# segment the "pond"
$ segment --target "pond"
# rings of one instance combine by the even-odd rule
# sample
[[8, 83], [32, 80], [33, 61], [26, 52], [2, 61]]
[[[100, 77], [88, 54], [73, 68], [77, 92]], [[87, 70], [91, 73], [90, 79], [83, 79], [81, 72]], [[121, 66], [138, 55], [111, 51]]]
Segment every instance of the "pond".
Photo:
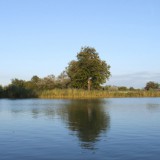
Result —
[[0, 99], [0, 160], [79, 160], [116, 160], [159, 160], [160, 154], [160, 98], [111, 98], [107, 99], [74, 100], [69, 100], [56, 99], [52, 100], [48, 99], [36, 99], [16, 100]]

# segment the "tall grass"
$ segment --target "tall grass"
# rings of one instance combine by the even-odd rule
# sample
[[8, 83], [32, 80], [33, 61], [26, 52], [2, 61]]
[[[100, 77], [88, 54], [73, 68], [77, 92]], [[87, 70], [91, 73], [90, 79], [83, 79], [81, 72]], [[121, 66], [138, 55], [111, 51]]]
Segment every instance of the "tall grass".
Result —
[[86, 91], [88, 90], [72, 89], [56, 89], [52, 90], [47, 90], [39, 92], [38, 93], [38, 97], [41, 98], [105, 98], [128, 97], [160, 97], [160, 91], [146, 91], [140, 90], [142, 91], [112, 91], [96, 90]]

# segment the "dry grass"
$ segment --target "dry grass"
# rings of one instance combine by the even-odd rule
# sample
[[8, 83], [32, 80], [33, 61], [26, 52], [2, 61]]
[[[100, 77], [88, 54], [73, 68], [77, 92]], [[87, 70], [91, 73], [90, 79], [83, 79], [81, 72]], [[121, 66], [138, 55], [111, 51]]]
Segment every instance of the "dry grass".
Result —
[[46, 90], [38, 93], [38, 97], [41, 98], [73, 98], [73, 99], [76, 98], [108, 98], [125, 97], [160, 97], [160, 91], [111, 91], [95, 90], [89, 91], [85, 90], [73, 89], [55, 89], [53, 90]]

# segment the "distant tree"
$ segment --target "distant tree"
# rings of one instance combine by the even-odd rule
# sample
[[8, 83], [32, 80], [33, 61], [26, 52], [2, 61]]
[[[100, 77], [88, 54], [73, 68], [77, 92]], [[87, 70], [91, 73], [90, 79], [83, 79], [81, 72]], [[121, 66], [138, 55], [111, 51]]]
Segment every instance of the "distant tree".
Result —
[[130, 91], [134, 91], [136, 89], [132, 87], [129, 88]]
[[37, 85], [37, 89], [46, 90], [54, 89], [55, 87], [55, 83], [56, 79], [54, 75], [48, 75], [48, 76], [43, 78], [38, 81]]
[[24, 80], [20, 80], [16, 78], [14, 79], [12, 79], [11, 84], [19, 87], [24, 87], [25, 85], [25, 81]]
[[40, 79], [39, 77], [35, 75], [35, 77], [34, 75], [31, 79], [31, 82], [36, 83], [38, 83]]
[[36, 96], [35, 92], [31, 89], [27, 88], [26, 85], [27, 82], [23, 80], [15, 79], [13, 79], [11, 83], [12, 84], [10, 84], [4, 88], [4, 93], [6, 98], [27, 98], [36, 97]]
[[4, 93], [3, 87], [0, 85], [0, 98], [2, 98]]
[[26, 88], [34, 90], [37, 90], [38, 88], [38, 83], [41, 79], [37, 76], [36, 75], [32, 77], [31, 80], [27, 81], [25, 81], [25, 84], [24, 84]]
[[158, 89], [159, 88], [159, 84], [155, 82], [151, 81], [147, 83], [145, 87], [146, 90], [151, 90]]
[[105, 83], [107, 78], [108, 80], [110, 76], [110, 66], [104, 61], [100, 59], [98, 54], [94, 48], [88, 47], [83, 47], [77, 55], [77, 61], [74, 60], [69, 63], [69, 65], [66, 69], [66, 71], [71, 81], [70, 86], [76, 88], [80, 88], [87, 89], [89, 81], [90, 79], [90, 82], [91, 88], [95, 89], [99, 89], [101, 84]]
[[127, 91], [128, 89], [128, 88], [124, 86], [122, 86], [118, 87], [118, 90], [121, 91]]
[[58, 77], [56, 81], [56, 88], [60, 88], [63, 89], [68, 88], [70, 83], [70, 79], [67, 74], [66, 71], [63, 71]]
[[118, 91], [118, 87], [116, 86], [107, 85], [103, 87], [103, 90], [112, 91]]
[[111, 86], [109, 85], [107, 85], [103, 87], [103, 90], [107, 90], [108, 91]]

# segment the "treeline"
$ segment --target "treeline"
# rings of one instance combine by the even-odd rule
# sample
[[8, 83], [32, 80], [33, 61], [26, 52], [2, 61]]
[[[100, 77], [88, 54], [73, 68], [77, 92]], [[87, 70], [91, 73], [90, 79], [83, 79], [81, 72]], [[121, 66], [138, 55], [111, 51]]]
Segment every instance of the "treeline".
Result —
[[103, 87], [103, 90], [112, 91], [139, 91], [142, 89], [136, 89], [133, 87], [119, 86], [115, 86], [107, 85]]
[[0, 86], [0, 98], [89, 98], [120, 97], [158, 97], [160, 96], [159, 87], [158, 83], [154, 82], [148, 82], [144, 88], [142, 89], [136, 89], [132, 87], [118, 86], [109, 86], [111, 85], [102, 86], [98, 89], [91, 89], [90, 91], [83, 89], [77, 89], [73, 88], [70, 84], [71, 80], [70, 79], [65, 72], [63, 72], [57, 77], [53, 76], [55, 75], [50, 75], [46, 77], [42, 78], [37, 77], [39, 76], [34, 76], [28, 81], [16, 79], [13, 79], [9, 85], [4, 87]]
[[68, 77], [65, 72], [63, 72], [57, 77], [53, 76], [55, 75], [50, 75], [46, 77], [42, 78], [37, 77], [39, 76], [34, 76], [28, 81], [16, 79], [13, 79], [9, 85], [4, 87], [0, 86], [0, 98], [34, 98], [39, 97], [39, 95], [42, 91], [47, 90], [60, 89], [64, 89], [68, 88], [70, 83], [70, 79]]
[[53, 76], [53, 75], [42, 78], [37, 77], [39, 76], [34, 76], [28, 81], [21, 80], [15, 79], [12, 80], [11, 84], [5, 87], [1, 87], [1, 97], [14, 98], [23, 98], [38, 97], [42, 91], [46, 90], [61, 89], [65, 89], [69, 88], [89, 90], [93, 89], [101, 89], [101, 85], [105, 83], [108, 78], [109, 80], [110, 74], [111, 76], [110, 69], [110, 65], [107, 64], [106, 61], [100, 59], [99, 55], [95, 49], [91, 47], [82, 47], [80, 51], [77, 55], [77, 60], [72, 60], [65, 69], [65, 71], [61, 73], [58, 77]]
[[[5, 86], [4, 87], [0, 86], [0, 98], [36, 98], [41, 97], [44, 93], [48, 93], [52, 94], [52, 98], [55, 94], [57, 98], [59, 93], [69, 93], [69, 95], [74, 94], [78, 92], [84, 93], [81, 89], [77, 89], [77, 92], [71, 85], [71, 81], [69, 77], [67, 75], [65, 71], [64, 71], [57, 77], [53, 76], [55, 75], [50, 75], [43, 78], [41, 78], [35, 75], [29, 80], [28, 81], [20, 79], [14, 78], [16, 79], [12, 79], [11, 83], [9, 85]], [[124, 86], [116, 87], [118, 86], [111, 86], [105, 85], [107, 86], [102, 86], [95, 90], [104, 91], [137, 91], [140, 89], [135, 89], [132, 87], [128, 88]], [[63, 90], [68, 89], [68, 91], [63, 92], [59, 91], [62, 90], [63, 88]], [[73, 93], [71, 90], [75, 90], [74, 91]], [[84, 92], [87, 97], [86, 93], [88, 92]], [[60, 97], [64, 94], [60, 95]]]
[[145, 91], [143, 90], [148, 91], [160, 91], [160, 84], [158, 82], [150, 81], [148, 82], [147, 82], [145, 86], [143, 87], [145, 88], [140, 89], [136, 89], [132, 87], [120, 86], [112, 86], [108, 85], [104, 87], [104, 90], [113, 91]]
[[52, 97], [50, 98], [59, 97], [84, 97], [82, 98], [89, 97], [112, 97], [126, 96], [141, 95], [148, 95], [141, 92], [134, 92], [137, 91], [155, 91], [159, 90], [159, 84], [155, 82], [148, 82], [142, 90], [138, 89], [134, 89], [133, 87], [128, 88], [124, 86], [116, 87], [118, 86], [101, 86], [108, 80], [111, 75], [110, 70], [110, 65], [107, 64], [106, 61], [100, 59], [99, 55], [95, 49], [91, 47], [82, 47], [80, 51], [77, 55], [77, 60], [72, 60], [61, 74], [57, 77], [50, 75], [46, 77], [42, 78], [35, 75], [31, 79], [27, 81], [25, 80], [13, 79], [9, 85], [4, 87], [0, 86], [0, 98], [34, 98]]

